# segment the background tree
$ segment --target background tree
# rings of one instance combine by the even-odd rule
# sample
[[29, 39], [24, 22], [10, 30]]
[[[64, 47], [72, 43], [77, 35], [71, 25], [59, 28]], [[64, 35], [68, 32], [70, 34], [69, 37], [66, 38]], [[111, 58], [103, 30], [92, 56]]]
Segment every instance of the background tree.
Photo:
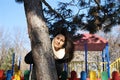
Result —
[[[120, 35], [119, 30], [120, 32], [120, 27], [118, 26], [113, 28], [112, 27], [112, 31], [108, 33], [103, 33], [101, 32], [97, 35], [100, 35], [108, 40], [109, 46], [109, 52], [111, 57], [110, 58], [111, 62], [115, 61], [116, 59], [120, 57], [120, 53], [119, 55], [120, 51], [119, 49], [120, 47]], [[102, 34], [101, 35], [101, 33], [102, 33]]]
[[[100, 32], [96, 34], [99, 35], [108, 41], [109, 48], [110, 60], [110, 64], [114, 62], [116, 59], [120, 58], [120, 53], [119, 55], [120, 51], [119, 49], [120, 47], [120, 39], [119, 41], [120, 37], [120, 32], [119, 34], [120, 30], [120, 25], [116, 25], [118, 26], [111, 28], [111, 32], [107, 33], [102, 32], [104, 31], [98, 31]], [[91, 56], [92, 56], [92, 55], [91, 54]]]
[[[46, 21], [47, 24], [49, 28], [49, 31], [52, 35], [56, 30], [56, 29], [60, 27], [64, 27], [68, 28], [68, 31], [71, 31], [73, 33], [79, 28], [83, 30], [86, 30], [90, 32], [91, 33], [95, 33], [100, 30], [102, 29], [105, 32], [109, 32], [114, 25], [119, 24], [120, 24], [120, 7], [120, 2], [119, 0], [115, 0], [114, 2], [111, 0], [67, 0], [63, 2], [58, 1], [58, 6], [53, 6], [46, 2], [49, 0], [42, 0], [43, 5], [44, 3], [43, 9], [43, 13], [45, 17]], [[23, 2], [23, 0], [15, 0], [18, 2]]]
[[2, 28], [0, 31], [0, 56], [1, 54], [0, 59], [0, 69], [2, 69], [6, 71], [6, 70], [11, 69], [12, 65], [11, 62], [12, 64], [12, 49], [10, 49], [10, 41], [8, 37], [6, 39], [5, 35], [8, 36], [8, 32], [7, 34]]
[[25, 54], [28, 52], [28, 48], [25, 48], [27, 47], [25, 46], [30, 44], [28, 40], [26, 43], [26, 39], [28, 38], [25, 38], [24, 33], [22, 30], [18, 29], [18, 28], [14, 30], [14, 34], [12, 31], [10, 34], [9, 30], [4, 30], [3, 26], [0, 30], [0, 69], [2, 69], [6, 71], [12, 69], [12, 57], [14, 52], [15, 54], [15, 63], [18, 64], [18, 58], [21, 57], [21, 61], [22, 63], [20, 68], [22, 68], [19, 70], [23, 71], [27, 69], [28, 68], [29, 70], [29, 65], [25, 64], [24, 60], [23, 62]]
[[7, 50], [9, 51], [5, 53], [7, 54], [6, 56], [4, 52], [3, 54], [5, 55], [1, 55], [0, 65], [0, 69], [7, 71], [8, 70], [12, 69], [12, 58], [13, 50], [11, 49], [9, 50]]
[[[32, 51], [33, 51], [33, 57], [37, 71], [37, 79], [40, 80], [46, 80], [47, 77], [47, 80], [56, 80], [55, 73], [52, 73], [51, 70], [55, 70], [55, 67], [53, 67], [54, 63], [53, 57], [50, 54], [52, 53], [51, 48], [49, 36], [49, 32], [54, 35], [54, 34], [58, 28], [63, 27], [67, 28], [68, 31], [74, 33], [78, 28], [87, 30], [91, 33], [94, 33], [101, 29], [106, 32], [110, 30], [112, 26], [120, 23], [120, 14], [119, 16], [120, 10], [120, 4], [118, 4], [118, 1], [106, 0], [73, 0], [65, 2], [60, 2], [58, 8], [54, 9], [48, 4], [46, 0], [24, 0], [25, 13], [26, 15], [28, 27], [28, 33], [30, 38]], [[71, 9], [70, 6], [75, 7], [77, 7]], [[23, 0], [15, 0], [20, 2]], [[86, 12], [84, 13], [80, 12], [82, 11]], [[44, 7], [43, 5], [44, 3]], [[49, 27], [49, 31], [48, 29]], [[73, 11], [74, 10], [76, 11]], [[42, 67], [43, 66], [45, 67]]]
[[59, 7], [54, 9], [48, 4], [46, 0], [43, 0], [43, 2], [47, 7], [44, 8], [45, 15], [46, 21], [48, 24], [51, 33], [57, 30], [54, 30], [59, 27], [65, 27], [70, 31], [75, 32], [78, 28], [86, 30], [90, 32], [91, 33], [95, 33], [100, 30], [102, 29], [105, 33], [106, 32], [110, 31], [113, 26], [120, 23], [120, 18], [119, 20], [120, 14], [120, 8], [119, 10], [120, 5], [118, 3], [120, 2], [116, 0], [117, 1], [112, 2], [112, 0], [71, 0], [64, 2], [59, 2]]

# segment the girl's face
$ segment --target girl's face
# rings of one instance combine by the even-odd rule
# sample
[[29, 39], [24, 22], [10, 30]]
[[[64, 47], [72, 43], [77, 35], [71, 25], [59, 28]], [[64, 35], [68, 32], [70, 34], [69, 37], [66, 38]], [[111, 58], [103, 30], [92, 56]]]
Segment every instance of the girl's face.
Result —
[[54, 38], [54, 42], [52, 43], [54, 43], [54, 47], [56, 51], [63, 47], [63, 46], [65, 42], [65, 36], [61, 34], [59, 34]]

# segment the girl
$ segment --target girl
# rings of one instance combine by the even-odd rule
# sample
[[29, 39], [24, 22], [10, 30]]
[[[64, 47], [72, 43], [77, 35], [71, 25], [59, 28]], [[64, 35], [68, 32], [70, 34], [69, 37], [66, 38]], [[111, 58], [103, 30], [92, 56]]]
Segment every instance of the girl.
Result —
[[[69, 38], [71, 38], [65, 29], [62, 30], [61, 30], [56, 34], [55, 35], [55, 36], [52, 41], [52, 47], [54, 56], [53, 56], [55, 60], [56, 67], [58, 78], [63, 70], [64, 64], [65, 63], [67, 63], [71, 61], [73, 57], [74, 46], [72, 40]], [[32, 51], [30, 51], [25, 57], [25, 62], [28, 64], [33, 64], [34, 63], [32, 57]]]

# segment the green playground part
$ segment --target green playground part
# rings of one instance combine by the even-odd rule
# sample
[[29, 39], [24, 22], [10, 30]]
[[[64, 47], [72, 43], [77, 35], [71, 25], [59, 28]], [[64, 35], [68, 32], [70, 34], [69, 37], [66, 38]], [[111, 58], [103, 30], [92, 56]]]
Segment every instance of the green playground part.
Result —
[[108, 80], [108, 73], [105, 71], [104, 70], [101, 74], [101, 76], [102, 80]]
[[24, 73], [24, 80], [29, 80], [30, 70], [25, 70]]

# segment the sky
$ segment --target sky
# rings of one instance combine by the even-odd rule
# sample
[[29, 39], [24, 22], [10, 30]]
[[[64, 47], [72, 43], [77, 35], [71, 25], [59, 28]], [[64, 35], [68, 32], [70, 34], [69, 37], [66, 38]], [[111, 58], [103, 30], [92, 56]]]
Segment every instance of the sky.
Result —
[[27, 25], [25, 14], [24, 9], [23, 2], [22, 4], [14, 2], [16, 1], [14, 0], [0, 0], [0, 32], [3, 31], [3, 35], [4, 37], [2, 38], [8, 39], [8, 36], [11, 44], [14, 43], [14, 40], [18, 41], [16, 40], [16, 36], [19, 38], [21, 38], [21, 40], [24, 39], [26, 48], [28, 48], [29, 51], [30, 47], [30, 41], [28, 36]]
[[[26, 31], [27, 30], [27, 26], [25, 14], [24, 9], [23, 3], [21, 4], [15, 2], [15, 0], [0, 0], [0, 29], [4, 29], [3, 28], [6, 30], [13, 31], [14, 28], [18, 28], [20, 31], [21, 29]], [[48, 2], [49, 3], [56, 6], [56, 4], [51, 2], [51, 0], [47, 0]], [[52, 0], [55, 2], [56, 1], [60, 1], [58, 0]]]
[[[0, 30], [8, 31], [11, 32], [15, 32], [15, 31], [17, 28], [20, 32], [22, 30], [23, 31], [26, 36], [27, 34], [27, 24], [24, 10], [24, 6], [23, 3], [19, 4], [21, 3], [16, 3], [15, 0], [0, 0]], [[60, 1], [60, 0], [52, 0], [53, 1], [49, 0], [46, 0], [47, 2], [53, 6], [57, 6], [55, 2]], [[62, 1], [63, 1], [65, 0], [61, 0]]]
[[[13, 31], [12, 29], [16, 28], [20, 28], [18, 29], [22, 30], [20, 29], [27, 30], [27, 26], [25, 14], [24, 9], [23, 3], [21, 4], [15, 2], [15, 0], [0, 0], [0, 29], [3, 28], [6, 30]], [[46, 0], [48, 3], [52, 5], [52, 7], [54, 6], [58, 6], [56, 4], [57, 1], [65, 1], [63, 0], [51, 0], [53, 1], [49, 0]]]
[[18, 27], [16, 28], [20, 27], [22, 29], [26, 29], [26, 20], [24, 10], [23, 4], [19, 4], [14, 1], [16, 0], [0, 0], [0, 28], [4, 28], [3, 27], [6, 29], [12, 29]]
[[[24, 7], [23, 3], [16, 3], [15, 0], [0, 0], [0, 31], [2, 30], [4, 32], [8, 32], [8, 36], [9, 35], [15, 38], [15, 37], [16, 32], [21, 32], [23, 33], [19, 35], [24, 35], [25, 38], [26, 36], [26, 40], [29, 41], [27, 28], [26, 15], [25, 17]], [[48, 1], [48, 3], [52, 4], [52, 6], [54, 5], [55, 6], [57, 5], [50, 0], [46, 0]], [[53, 0], [54, 2], [56, 1], [60, 1], [58, 0]], [[7, 37], [6, 34], [5, 37]], [[31, 44], [27, 45], [30, 46], [30, 45]], [[17, 28], [17, 31], [16, 30]]]

